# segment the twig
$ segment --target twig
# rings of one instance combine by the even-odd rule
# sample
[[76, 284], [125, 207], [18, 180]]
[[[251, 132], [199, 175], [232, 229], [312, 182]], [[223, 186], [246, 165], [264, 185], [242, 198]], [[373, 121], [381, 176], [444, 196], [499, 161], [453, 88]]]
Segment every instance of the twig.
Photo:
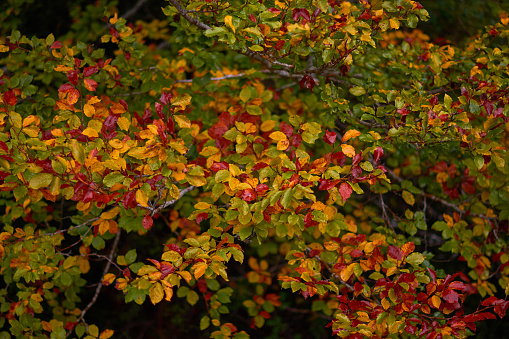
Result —
[[[102, 274], [101, 279], [96, 288], [95, 293], [92, 299], [88, 304], [82, 311], [80, 316], [77, 321], [78, 323], [84, 320], [84, 317], [88, 310], [94, 305], [97, 300], [101, 290], [103, 286], [102, 281], [104, 277], [108, 272], [111, 266], [113, 256], [116, 250], [120, 237], [121, 230], [118, 230], [110, 251], [107, 258], [107, 262]], [[72, 330], [67, 333], [66, 338], [71, 334]]]
[[137, 206], [145, 209], [149, 211], [150, 211], [150, 215], [153, 216], [163, 209], [176, 203], [182, 196], [196, 188], [196, 186], [190, 186], [181, 190], [180, 191], [179, 197], [170, 201], [168, 201], [157, 207], [158, 208], [147, 206], [143, 206], [139, 204]]
[[122, 15], [120, 16], [126, 19], [130, 17], [136, 13], [139, 9], [147, 0], [139, 0], [132, 8]]

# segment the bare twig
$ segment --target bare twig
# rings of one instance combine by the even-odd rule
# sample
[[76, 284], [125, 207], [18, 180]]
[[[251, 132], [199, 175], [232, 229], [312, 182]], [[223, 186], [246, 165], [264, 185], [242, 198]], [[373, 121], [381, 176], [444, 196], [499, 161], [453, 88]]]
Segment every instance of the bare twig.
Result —
[[152, 216], [156, 214], [160, 211], [172, 205], [178, 201], [182, 196], [196, 188], [195, 186], [190, 186], [181, 190], [180, 191], [179, 197], [170, 201], [168, 201], [162, 204], [157, 207], [153, 206], [143, 206], [138, 204], [138, 206], [147, 210], [150, 211], [150, 215]]
[[139, 0], [133, 7], [122, 15], [120, 16], [126, 19], [137, 13], [136, 12], [140, 9], [140, 7], [148, 0]]
[[[107, 262], [102, 274], [101, 279], [97, 286], [93, 297], [86, 307], [82, 311], [80, 316], [77, 321], [78, 323], [84, 320], [85, 315], [90, 308], [94, 305], [97, 300], [101, 290], [103, 286], [102, 281], [104, 277], [108, 272], [111, 266], [113, 256], [117, 248], [120, 237], [121, 230], [118, 230], [110, 251], [107, 257]], [[71, 334], [72, 330], [67, 333], [66, 338]]]

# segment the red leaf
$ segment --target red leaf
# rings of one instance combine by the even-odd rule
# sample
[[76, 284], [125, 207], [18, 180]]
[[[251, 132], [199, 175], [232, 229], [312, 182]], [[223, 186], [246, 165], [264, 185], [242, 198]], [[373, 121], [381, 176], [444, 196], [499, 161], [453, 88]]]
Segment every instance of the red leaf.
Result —
[[360, 163], [360, 162], [363, 158], [362, 151], [361, 152], [355, 155], [352, 160], [352, 165], [355, 166]]
[[487, 299], [481, 302], [481, 305], [484, 306], [492, 306], [498, 299], [497, 297], [493, 296], [492, 296]]
[[302, 141], [302, 138], [300, 134], [295, 134], [294, 136], [293, 134], [290, 141], [292, 145], [293, 146], [296, 148], [297, 148], [301, 145]]
[[421, 292], [417, 295], [417, 299], [419, 302], [423, 302], [424, 300], [428, 299], [428, 295], [422, 292]]
[[206, 212], [202, 212], [204, 213], [199, 213], [196, 218], [196, 221], [199, 225], [204, 219], [205, 221], [208, 217], [208, 213]]
[[257, 23], [257, 21], [254, 15], [252, 13], [251, 15], [250, 13], [249, 18], [252, 22]]
[[310, 21], [310, 16], [308, 10], [304, 8], [297, 8], [292, 11], [292, 18], [294, 21], [298, 21], [300, 17], [304, 18], [305, 20]]
[[261, 162], [253, 166], [252, 171], [254, 171], [262, 169], [269, 166], [268, 165], [268, 164]]
[[60, 48], [63, 46], [61, 41], [55, 41], [55, 43], [54, 41], [50, 47], [51, 49], [55, 49]]
[[17, 99], [15, 94], [14, 91], [11, 90], [4, 93], [3, 97], [3, 101], [9, 105], [11, 106], [15, 106], [17, 103]]
[[244, 189], [242, 192], [241, 198], [245, 201], [248, 202], [250, 202], [256, 199], [256, 194], [254, 190], [250, 188], [248, 189]]
[[444, 291], [442, 296], [444, 300], [448, 302], [449, 303], [454, 303], [458, 301], [459, 294], [453, 290], [449, 288]]
[[266, 193], [269, 189], [269, 186], [265, 184], [260, 184], [255, 188], [256, 192], [258, 195], [262, 195]]
[[171, 264], [170, 263], [162, 262], [160, 268], [161, 274], [162, 272], [160, 279], [163, 279], [175, 271], [175, 267]]
[[155, 107], [156, 113], [159, 117], [159, 118], [164, 119], [163, 110], [163, 105], [162, 105], [159, 103], [155, 103]]
[[215, 125], [211, 126], [211, 127], [208, 131], [209, 136], [213, 139], [216, 139], [223, 136], [228, 130], [228, 128], [225, 124], [221, 123], [216, 123]]
[[88, 77], [98, 72], [98, 67], [96, 66], [91, 66], [83, 69], [83, 73], [84, 77]]
[[220, 170], [227, 170], [229, 169], [229, 165], [227, 162], [223, 161], [221, 162], [215, 162], [215, 163], [211, 165], [210, 169], [214, 172], [218, 172]]
[[173, 97], [173, 95], [172, 94], [168, 92], [163, 92], [161, 96], [160, 101], [163, 105], [168, 105], [170, 101]]
[[312, 219], [312, 215], [311, 212], [308, 212], [304, 219], [306, 229], [307, 228], [318, 225], [318, 222], [317, 222]]
[[67, 93], [68, 92], [74, 89], [74, 88], [71, 84], [67, 83], [65, 83], [61, 85], [58, 91], [61, 92]]
[[268, 11], [274, 14], [279, 15], [281, 12], [282, 11], [276, 8], [272, 7], [273, 8], [269, 8]]
[[464, 87], [462, 87], [461, 90], [461, 95], [467, 98], [467, 99], [469, 98], [469, 94], [467, 89]]
[[335, 132], [327, 130], [324, 136], [323, 135], [323, 140], [327, 143], [331, 145], [336, 141], [337, 136]]
[[402, 253], [400, 248], [396, 246], [392, 245], [388, 247], [388, 256], [399, 261], [400, 260], [402, 260]]
[[84, 79], [84, 82], [86, 89], [93, 92], [96, 91], [98, 84], [95, 80], [91, 79]]
[[436, 105], [439, 103], [438, 97], [437, 96], [433, 96], [429, 101], [431, 105], [435, 106]]
[[376, 148], [374, 152], [374, 159], [376, 163], [378, 163], [380, 159], [384, 154], [383, 148], [379, 146], [379, 147]]
[[147, 230], [151, 228], [153, 224], [153, 220], [151, 216], [150, 215], [146, 215], [143, 219], [142, 224], [144, 229]]
[[471, 183], [467, 182], [463, 182], [461, 185], [462, 189], [468, 194], [474, 194], [476, 192], [475, 189], [475, 188]]
[[290, 124], [283, 122], [281, 122], [279, 127], [281, 132], [285, 134], [287, 138], [290, 138], [292, 136], [293, 132], [293, 126], [290, 125]]
[[349, 184], [344, 182], [340, 185], [339, 192], [340, 194], [343, 199], [343, 201], [346, 201], [351, 195], [353, 191], [353, 190]]
[[302, 79], [299, 81], [299, 85], [302, 90], [305, 86], [308, 90], [309, 89], [312, 91], [314, 87], [316, 84], [314, 80], [311, 76], [307, 75], [304, 75]]
[[67, 72], [67, 78], [75, 87], [78, 83], [78, 73], [76, 71], [72, 70]]

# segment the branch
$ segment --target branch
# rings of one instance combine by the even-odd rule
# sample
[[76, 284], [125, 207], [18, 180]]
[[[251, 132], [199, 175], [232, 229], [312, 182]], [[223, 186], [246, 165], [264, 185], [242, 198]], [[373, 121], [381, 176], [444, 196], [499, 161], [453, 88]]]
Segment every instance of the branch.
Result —
[[181, 190], [180, 189], [179, 197], [170, 201], [168, 201], [164, 203], [156, 208], [155, 206], [143, 206], [139, 204], [137, 206], [145, 209], [149, 211], [150, 211], [150, 215], [153, 216], [165, 208], [172, 205], [178, 201], [182, 196], [198, 187], [194, 186], [190, 186]]
[[177, 0], [169, 0], [177, 10], [181, 16], [182, 16], [188, 21], [198, 27], [204, 30], [208, 30], [212, 29], [211, 27], [194, 18], [193, 18], [189, 15], [187, 10], [182, 7], [181, 3]]
[[136, 13], [139, 9], [147, 0], [139, 0], [132, 8], [122, 15], [120, 16], [126, 19], [130, 17]]
[[[107, 262], [102, 274], [101, 279], [98, 284], [96, 288], [95, 293], [92, 299], [88, 304], [82, 311], [80, 316], [77, 321], [78, 323], [84, 320], [84, 317], [88, 310], [94, 305], [97, 300], [101, 290], [103, 286], [102, 281], [104, 277], [108, 272], [111, 266], [113, 256], [117, 248], [120, 237], [121, 230], [119, 229], [117, 233], [107, 258]], [[66, 336], [67, 338], [71, 334], [72, 330], [70, 330]]]

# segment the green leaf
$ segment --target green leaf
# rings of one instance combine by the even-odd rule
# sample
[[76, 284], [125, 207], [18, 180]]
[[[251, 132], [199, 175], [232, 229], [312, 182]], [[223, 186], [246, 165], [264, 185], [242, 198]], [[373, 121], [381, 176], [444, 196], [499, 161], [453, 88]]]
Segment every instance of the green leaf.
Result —
[[407, 262], [413, 265], [419, 265], [424, 262], [425, 258], [424, 257], [421, 253], [415, 252], [407, 256], [406, 261]]
[[291, 189], [286, 189], [282, 196], [281, 201], [281, 203], [284, 208], [288, 208], [289, 207], [292, 200], [293, 190]]
[[248, 102], [251, 96], [251, 91], [250, 87], [244, 87], [240, 93], [240, 98], [244, 103]]
[[135, 261], [137, 256], [136, 249], [131, 249], [126, 253], [125, 258], [126, 264], [128, 265], [134, 262]]
[[252, 115], [262, 115], [263, 113], [262, 109], [258, 106], [254, 105], [248, 105], [246, 109], [247, 112]]
[[249, 237], [252, 233], [253, 229], [252, 227], [244, 227], [240, 229], [239, 234], [240, 239], [243, 241]]
[[31, 178], [29, 183], [29, 187], [33, 189], [39, 189], [45, 187], [49, 187], [52, 181], [53, 177], [53, 175], [49, 173], [39, 173], [37, 174]]
[[195, 291], [191, 290], [187, 293], [186, 298], [187, 302], [192, 306], [193, 306], [198, 302], [199, 298], [198, 294]]
[[71, 139], [69, 147], [70, 147], [72, 154], [74, 158], [78, 163], [83, 164], [85, 160], [85, 154], [84, 149], [82, 144], [78, 142], [79, 141], [75, 139]]
[[360, 96], [366, 94], [366, 92], [364, 88], [360, 86], [357, 86], [350, 88], [349, 91], [352, 95], [356, 96]]
[[104, 177], [103, 182], [106, 186], [111, 188], [111, 187], [117, 183], [121, 183], [125, 178], [126, 177], [122, 174], [118, 172], [113, 172], [108, 174]]
[[222, 27], [212, 27], [214, 28], [205, 31], [204, 34], [205, 36], [210, 37], [222, 34], [223, 33], [227, 33], [227, 32], [226, 28]]
[[209, 316], [203, 316], [200, 321], [200, 330], [202, 330], [202, 331], [206, 329], [210, 326], [210, 320]]

